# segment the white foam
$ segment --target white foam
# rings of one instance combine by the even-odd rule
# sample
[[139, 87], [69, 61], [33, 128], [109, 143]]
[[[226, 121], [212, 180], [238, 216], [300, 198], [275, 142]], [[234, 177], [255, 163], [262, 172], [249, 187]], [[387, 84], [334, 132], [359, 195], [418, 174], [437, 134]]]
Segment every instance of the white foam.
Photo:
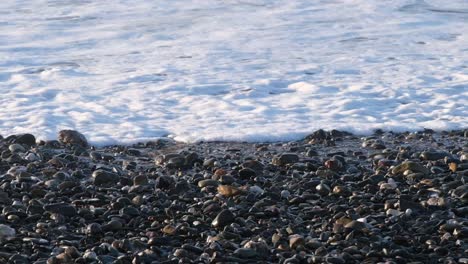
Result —
[[54, 139], [60, 129], [77, 129], [95, 144], [129, 143], [169, 135], [181, 141], [217, 140], [273, 141], [298, 139], [317, 129], [342, 129], [357, 133], [368, 133], [377, 128], [399, 131], [429, 128], [438, 130], [466, 128], [468, 123], [468, 5], [466, 1], [416, 0], [379, 1], [375, 0], [297, 1], [247, 0], [201, 1], [176, 0], [159, 2], [140, 0], [129, 1], [13, 0], [0, 2], [0, 135], [30, 132], [43, 139]]

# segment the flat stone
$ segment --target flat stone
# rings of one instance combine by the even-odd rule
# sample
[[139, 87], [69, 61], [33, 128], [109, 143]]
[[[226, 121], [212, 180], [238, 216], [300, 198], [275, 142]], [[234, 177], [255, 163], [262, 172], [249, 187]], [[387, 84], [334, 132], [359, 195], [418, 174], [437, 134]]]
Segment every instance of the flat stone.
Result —
[[392, 169], [392, 174], [401, 174], [406, 171], [409, 170], [415, 172], [420, 172], [425, 174], [429, 174], [429, 169], [425, 167], [421, 164], [417, 162], [410, 161], [406, 161], [396, 166]]
[[6, 238], [10, 237], [14, 237], [16, 234], [16, 230], [7, 225], [1, 224], [0, 225], [0, 240]]
[[253, 249], [249, 248], [239, 248], [234, 251], [234, 254], [235, 256], [240, 258], [243, 259], [253, 258], [257, 256], [257, 252]]
[[242, 193], [240, 189], [236, 187], [229, 185], [219, 185], [217, 191], [218, 189], [218, 193], [226, 197], [230, 197], [238, 195]]
[[430, 151], [425, 151], [421, 153], [420, 157], [424, 160], [428, 160], [433, 161], [443, 159], [446, 157], [450, 157], [451, 156], [450, 154], [446, 152]]
[[51, 204], [48, 204], [43, 207], [45, 211], [52, 213], [61, 214], [65, 216], [72, 217], [76, 215], [77, 215], [77, 211], [75, 207], [69, 204], [65, 203], [55, 203]]
[[299, 161], [299, 157], [297, 154], [293, 153], [282, 153], [281, 155], [273, 157], [272, 164], [278, 166], [282, 166], [295, 163]]
[[401, 211], [407, 211], [405, 210], [410, 209], [414, 212], [416, 212], [425, 210], [425, 208], [420, 204], [412, 201], [408, 198], [404, 197], [406, 198], [401, 197], [399, 200], [399, 206]]
[[360, 222], [361, 221], [352, 220], [352, 221], [348, 223], [344, 226], [346, 228], [344, 229], [349, 229], [359, 231], [361, 231], [367, 228], [368, 227], [366, 223]]

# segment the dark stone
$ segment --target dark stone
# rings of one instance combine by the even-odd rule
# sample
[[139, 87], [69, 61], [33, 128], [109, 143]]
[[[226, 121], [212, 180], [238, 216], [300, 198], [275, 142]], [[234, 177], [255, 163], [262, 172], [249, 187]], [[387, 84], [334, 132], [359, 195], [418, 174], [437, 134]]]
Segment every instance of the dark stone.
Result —
[[77, 211], [75, 207], [65, 203], [55, 203], [53, 204], [48, 204], [43, 207], [45, 211], [52, 213], [61, 214], [65, 216], [72, 217], [76, 215], [77, 215]]
[[36, 145], [36, 139], [34, 135], [25, 133], [27, 134], [24, 134], [16, 135], [16, 140], [15, 138], [14, 143], [20, 144], [24, 144], [30, 146]]
[[451, 156], [450, 154], [446, 152], [430, 151], [425, 151], [421, 153], [420, 157], [424, 160], [428, 160], [433, 161], [443, 159], [446, 157], [450, 157]]
[[86, 228], [86, 233], [89, 235], [94, 236], [98, 235], [102, 233], [102, 229], [100, 224], [96, 223], [90, 223]]
[[256, 176], [256, 172], [252, 169], [248, 168], [244, 168], [239, 171], [239, 177], [242, 179], [249, 179]]
[[306, 139], [310, 141], [311, 140], [323, 140], [327, 139], [327, 132], [322, 129], [320, 129], [316, 131], [312, 133], [313, 134], [307, 136]]
[[170, 189], [174, 184], [174, 180], [172, 177], [165, 175], [158, 177], [155, 182], [155, 186], [156, 188], [165, 189]]
[[229, 210], [225, 210], [227, 209], [223, 210], [215, 217], [215, 218], [212, 222], [212, 226], [217, 228], [221, 228], [235, 221], [235, 215]]
[[116, 184], [119, 180], [119, 176], [117, 174], [107, 171], [99, 169], [93, 172], [92, 176], [94, 179], [94, 184], [97, 186], [108, 186]]

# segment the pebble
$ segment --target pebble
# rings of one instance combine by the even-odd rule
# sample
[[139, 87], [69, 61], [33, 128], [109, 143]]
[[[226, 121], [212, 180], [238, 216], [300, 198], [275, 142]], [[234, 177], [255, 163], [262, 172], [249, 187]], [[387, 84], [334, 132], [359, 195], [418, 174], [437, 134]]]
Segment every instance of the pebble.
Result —
[[257, 256], [257, 252], [255, 250], [248, 248], [239, 248], [234, 251], [234, 255], [242, 259], [248, 259], [253, 258]]
[[226, 197], [232, 197], [240, 194], [243, 192], [238, 188], [233, 186], [227, 185], [222, 185], [218, 186], [218, 193]]
[[229, 210], [225, 210], [227, 209], [223, 210], [216, 216], [212, 222], [212, 226], [218, 228], [223, 227], [235, 221], [235, 215]]
[[146, 175], [136, 175], [138, 176], [134, 177], [133, 181], [133, 185], [137, 186], [141, 185], [145, 185], [149, 183], [148, 178]]
[[244, 169], [239, 170], [239, 177], [243, 179], [249, 179], [255, 177], [257, 173], [252, 169], [248, 168], [244, 168]]
[[65, 144], [76, 145], [84, 147], [88, 147], [88, 143], [87, 140], [85, 136], [79, 132], [74, 130], [61, 130], [58, 135], [58, 139], [61, 143]]
[[12, 144], [10, 145], [9, 146], [9, 150], [13, 153], [22, 153], [26, 152], [26, 150], [22, 145], [18, 144]]
[[420, 172], [424, 174], [429, 174], [429, 170], [421, 164], [419, 163], [410, 161], [406, 161], [394, 167], [391, 172], [393, 173], [391, 174], [401, 174], [405, 172], [406, 171]]
[[77, 211], [75, 207], [65, 203], [54, 203], [52, 204], [48, 204], [43, 207], [45, 211], [52, 213], [60, 214], [65, 216], [72, 217], [76, 215], [77, 213]]
[[282, 166], [295, 163], [299, 161], [299, 157], [297, 154], [293, 153], [283, 153], [277, 156], [276, 156], [272, 159], [272, 163], [273, 165]]
[[18, 144], [22, 144], [30, 146], [32, 146], [36, 144], [36, 139], [34, 135], [26, 133], [27, 134], [24, 134], [16, 135], [16, 138], [14, 139], [14, 143]]
[[15, 229], [14, 229], [7, 225], [1, 224], [0, 225], [0, 240], [3, 239], [11, 237], [15, 237], [16, 233]]
[[429, 151], [425, 151], [421, 153], [420, 157], [424, 160], [428, 160], [432, 161], [444, 159], [446, 157], [452, 156], [450, 154], [445, 152]]
[[198, 187], [202, 188], [211, 186], [215, 187], [219, 185], [220, 183], [218, 181], [210, 179], [204, 179], [206, 180], [202, 180], [198, 182]]
[[287, 199], [291, 196], [291, 193], [287, 190], [282, 190], [280, 195], [281, 195], [282, 198]]
[[303, 246], [305, 242], [304, 236], [296, 234], [295, 235], [291, 235], [289, 239], [289, 246], [291, 249], [295, 249], [300, 246]]
[[315, 189], [316, 189], [318, 194], [322, 196], [325, 196], [329, 194], [330, 192], [330, 187], [328, 185], [321, 183], [317, 185]]
[[94, 184], [97, 186], [108, 186], [113, 185], [119, 181], [119, 177], [117, 174], [103, 170], [96, 170], [92, 173], [92, 177], [94, 178]]
[[90, 235], [91, 236], [96, 236], [102, 233], [102, 228], [100, 224], [96, 223], [90, 223], [86, 228], [86, 234]]
[[[386, 211], [386, 215], [391, 216], [398, 216], [402, 214], [402, 212], [394, 209], [389, 209]], [[410, 210], [409, 208], [408, 210]]]

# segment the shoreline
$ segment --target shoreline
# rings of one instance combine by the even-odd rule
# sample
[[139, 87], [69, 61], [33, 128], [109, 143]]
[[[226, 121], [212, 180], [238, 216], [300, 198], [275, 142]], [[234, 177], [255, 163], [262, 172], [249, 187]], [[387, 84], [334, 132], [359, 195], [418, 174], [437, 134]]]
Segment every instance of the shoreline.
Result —
[[[330, 130], [320, 129], [310, 133], [305, 133], [305, 136], [299, 138], [294, 140], [235, 140], [237, 139], [229, 140], [208, 140], [182, 141], [176, 140], [174, 136], [169, 135], [158, 137], [150, 138], [143, 140], [132, 142], [121, 141], [115, 140], [115, 143], [106, 144], [89, 142], [87, 139], [85, 134], [80, 133], [85, 139], [87, 143], [87, 146], [95, 148], [106, 148], [116, 146], [130, 147], [135, 146], [150, 145], [156, 142], [164, 141], [168, 142], [170, 141], [178, 145], [190, 145], [204, 143], [226, 143], [257, 144], [263, 144], [261, 143], [269, 144], [293, 142], [298, 142], [303, 141], [318, 131], [322, 131], [325, 133], [325, 137], [331, 138], [333, 133], [336, 133], [351, 136], [358, 138], [363, 138], [383, 135], [384, 134], [391, 134], [397, 136], [415, 134], [422, 134], [426, 133], [436, 135], [456, 135], [468, 137], [468, 127], [465, 128], [448, 130], [435, 130], [426, 128], [417, 130], [397, 131], [379, 129], [375, 129], [372, 133], [362, 134], [357, 134], [343, 130], [338, 130], [334, 129]], [[58, 137], [54, 139], [48, 139], [36, 138], [33, 133], [21, 133], [17, 134], [5, 135], [0, 134], [0, 140], [9, 140], [13, 143], [15, 137], [23, 135], [30, 135], [34, 138], [30, 140], [29, 145], [34, 141], [34, 144], [43, 145], [49, 142], [53, 142], [60, 141]], [[79, 131], [66, 129], [61, 131]]]
[[165, 139], [126, 146], [116, 145], [101, 147], [89, 146], [84, 136], [77, 132], [60, 132], [57, 140], [36, 143], [31, 136], [20, 135], [0, 139], [0, 262], [35, 263], [247, 263], [373, 263], [389, 261], [393, 263], [415, 262], [419, 263], [440, 262], [451, 259], [453, 263], [467, 263], [468, 213], [468, 131], [434, 132], [430, 130], [413, 133], [379, 132], [371, 136], [361, 137], [338, 131], [319, 130], [300, 141], [262, 143], [230, 142], [209, 142], [183, 143]]

